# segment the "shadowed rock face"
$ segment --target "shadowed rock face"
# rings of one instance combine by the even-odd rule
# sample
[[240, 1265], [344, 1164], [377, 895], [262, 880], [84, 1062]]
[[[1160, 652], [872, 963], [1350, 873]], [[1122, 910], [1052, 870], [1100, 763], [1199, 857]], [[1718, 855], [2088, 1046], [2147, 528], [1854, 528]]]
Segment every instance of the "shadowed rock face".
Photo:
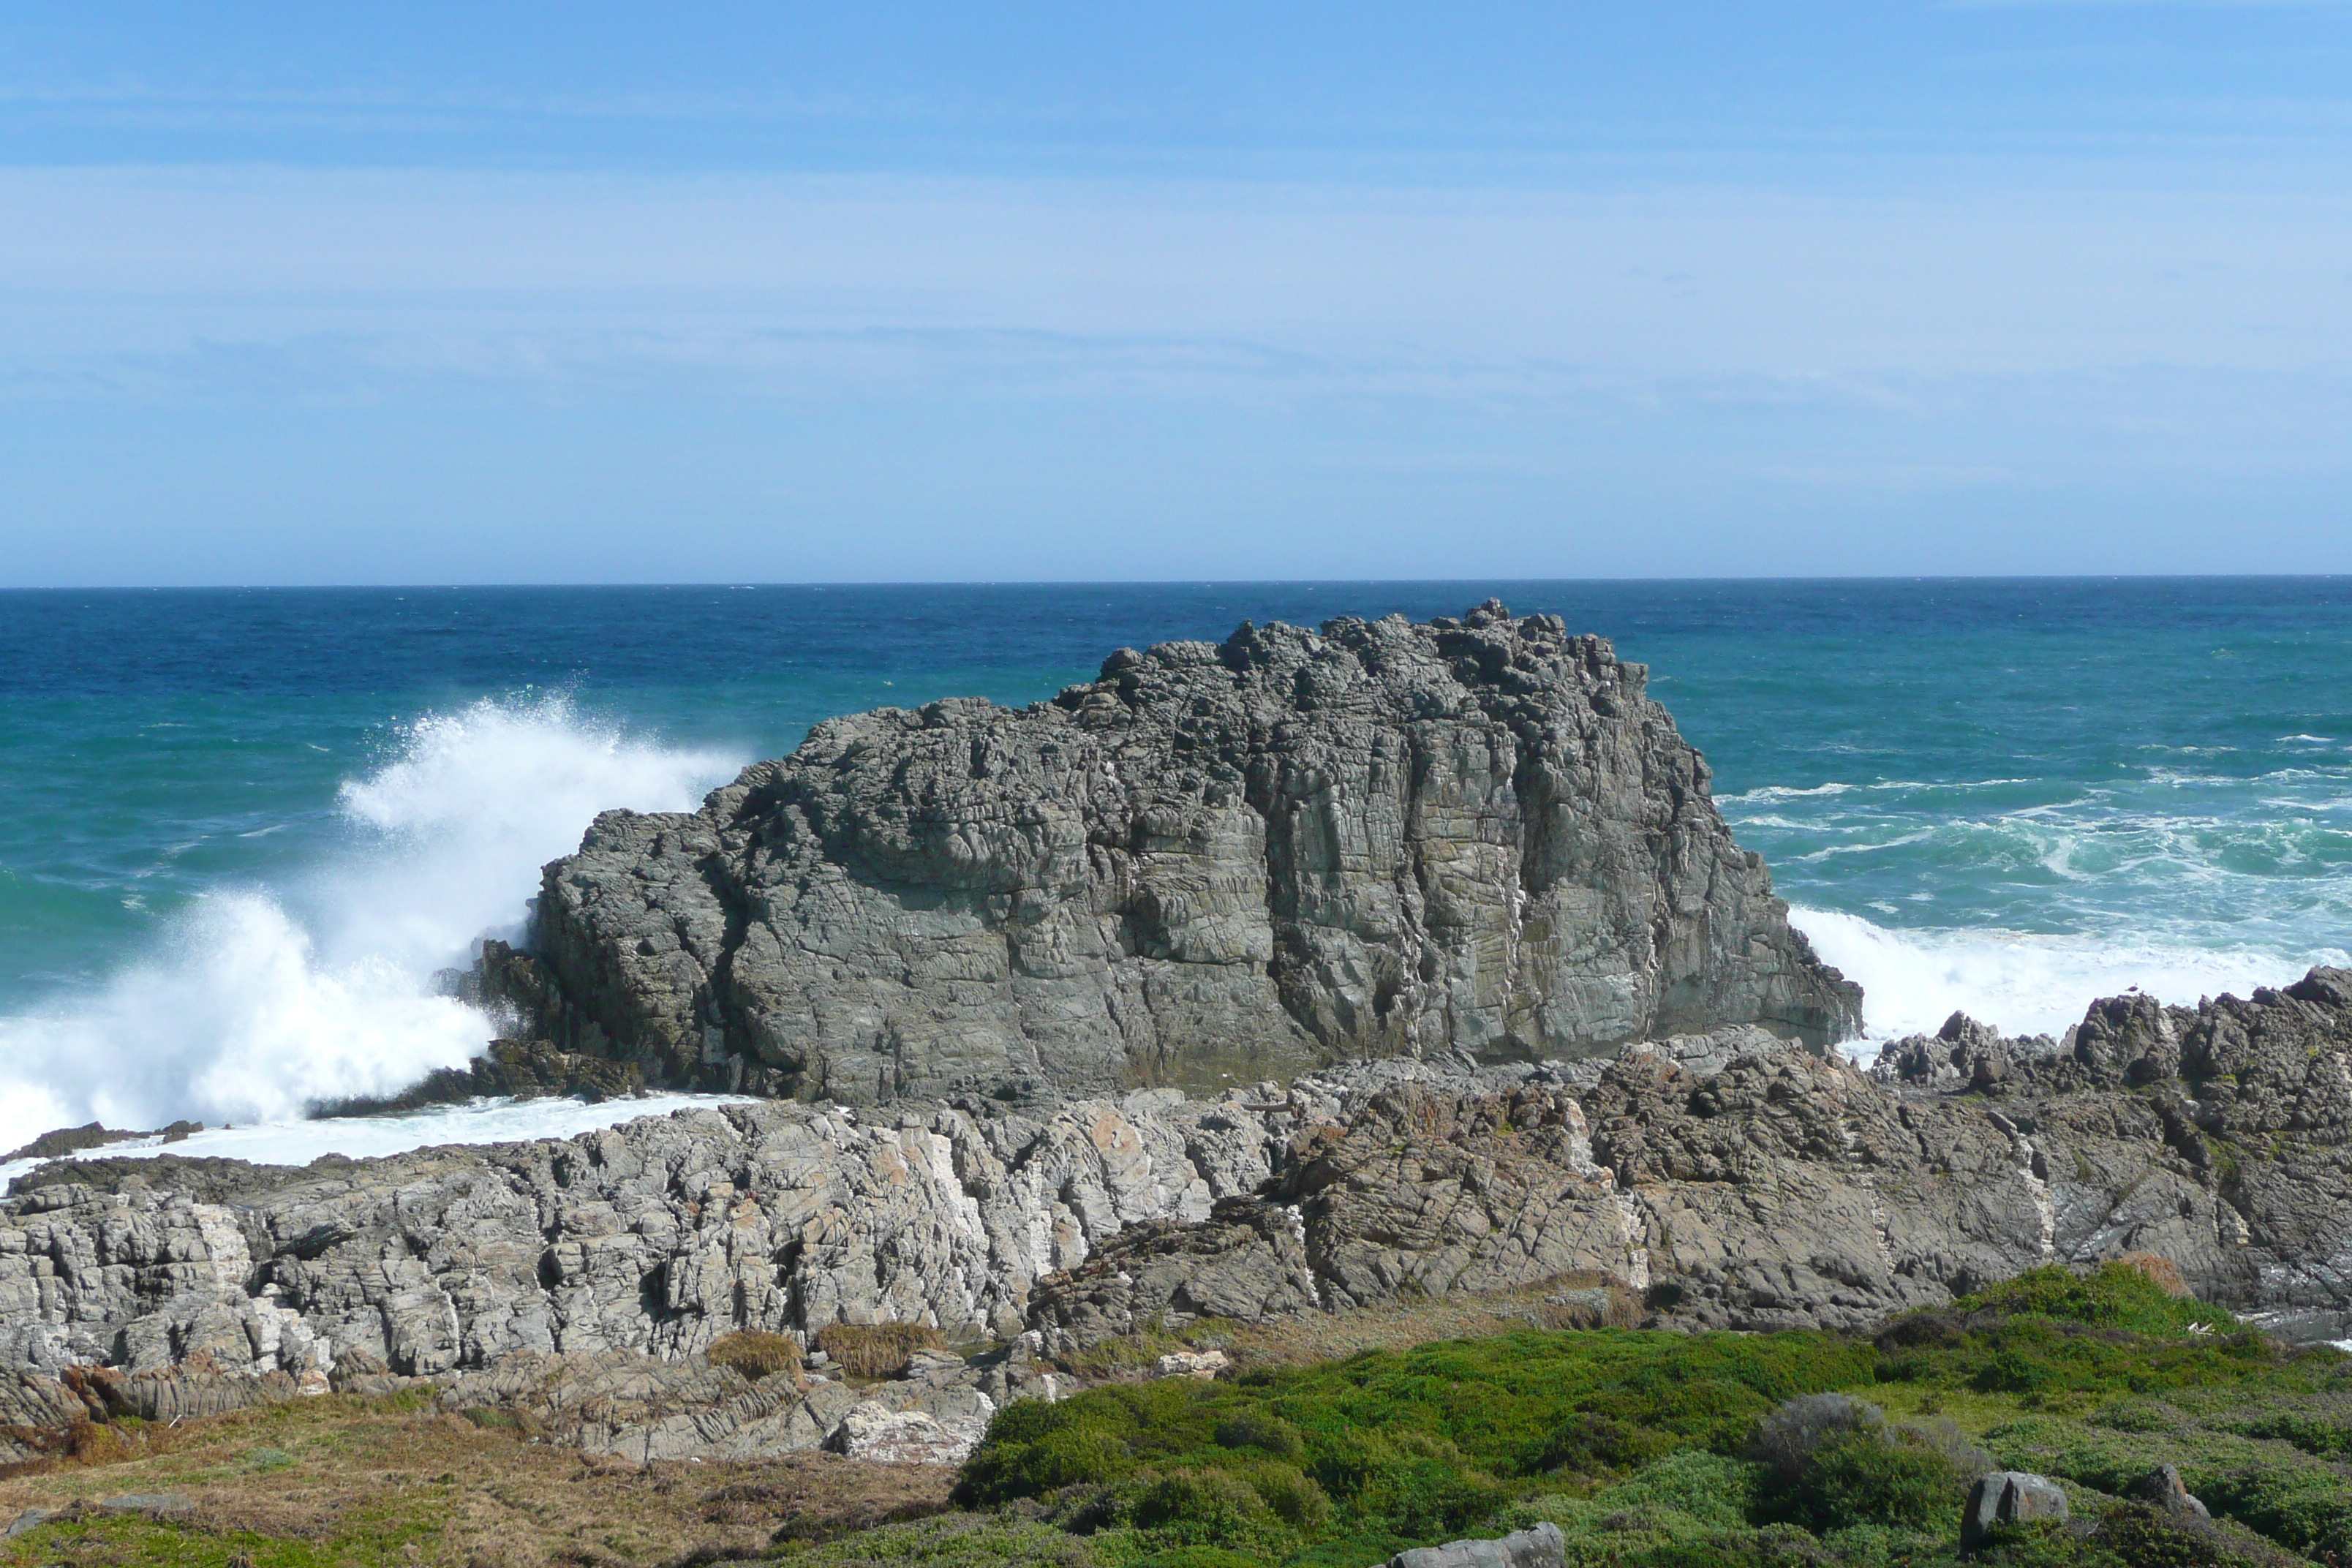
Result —
[[1199, 1087], [1288, 1075], [1335, 1058], [1460, 1053], [1488, 1061], [1586, 1056], [1628, 1040], [1750, 1022], [1818, 1046], [1856, 1031], [1860, 991], [1817, 961], [1756, 858], [1738, 847], [1711, 801], [1706, 765], [1644, 691], [1647, 671], [1548, 616], [1515, 619], [1491, 600], [1459, 621], [1333, 620], [1319, 631], [1244, 626], [1223, 645], [1179, 643], [1112, 654], [1097, 680], [1019, 711], [969, 699], [856, 715], [819, 725], [793, 756], [753, 766], [691, 815], [604, 814], [574, 855], [547, 868], [530, 962], [485, 974], [559, 1044], [640, 1061], [656, 1079], [866, 1104], [913, 1093], [1055, 1094], [1160, 1082]]

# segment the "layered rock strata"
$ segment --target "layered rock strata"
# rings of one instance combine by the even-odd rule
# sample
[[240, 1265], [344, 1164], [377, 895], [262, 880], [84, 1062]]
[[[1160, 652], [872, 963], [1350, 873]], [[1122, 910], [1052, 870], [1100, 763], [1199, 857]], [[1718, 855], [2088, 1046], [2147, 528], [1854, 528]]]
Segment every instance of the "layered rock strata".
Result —
[[[2099, 1002], [2063, 1039], [2009, 1040], [1965, 1021], [1887, 1048], [1872, 1074], [1752, 1027], [1633, 1045], [1609, 1059], [1482, 1068], [1391, 1058], [1200, 1100], [1145, 1089], [1026, 1117], [982, 1096], [867, 1110], [775, 1100], [678, 1112], [567, 1140], [278, 1169], [173, 1157], [49, 1164], [0, 1201], [0, 1365], [15, 1374], [1, 1412], [190, 1414], [325, 1388], [430, 1376], [468, 1399], [538, 1399], [538, 1418], [571, 1441], [639, 1457], [864, 1444], [892, 1453], [950, 1451], [1006, 1399], [1039, 1390], [1046, 1363], [1122, 1331], [1207, 1314], [1247, 1321], [1423, 1295], [1520, 1289], [1571, 1273], [1609, 1276], [1663, 1321], [1740, 1328], [1863, 1327], [2041, 1264], [2158, 1253], [2205, 1299], [2260, 1314], [2300, 1340], [2352, 1332], [2352, 973], [2318, 969], [2294, 986], [2179, 1009], [2136, 995]], [[977, 1363], [937, 1357], [892, 1393], [749, 1382], [699, 1354], [730, 1330], [813, 1333], [840, 1321], [920, 1321], [997, 1350]]]
[[529, 958], [493, 949], [479, 983], [560, 1047], [639, 1062], [651, 1080], [855, 1103], [971, 1091], [1029, 1100], [1159, 1083], [1214, 1089], [1355, 1057], [1465, 1055], [1476, 1061], [1528, 1060], [1592, 1053], [1629, 1040], [1752, 1022], [1818, 1046], [1856, 1030], [1860, 992], [1814, 958], [1758, 858], [1738, 848], [1711, 800], [1707, 766], [1645, 689], [1648, 670], [1548, 616], [1516, 618], [1492, 600], [1458, 620], [1333, 620], [1318, 631], [1245, 625], [1222, 645], [1191, 641], [1112, 654], [1097, 680], [1018, 711], [961, 699], [821, 723], [791, 757], [753, 766], [690, 815], [604, 814], [573, 855], [546, 868]]

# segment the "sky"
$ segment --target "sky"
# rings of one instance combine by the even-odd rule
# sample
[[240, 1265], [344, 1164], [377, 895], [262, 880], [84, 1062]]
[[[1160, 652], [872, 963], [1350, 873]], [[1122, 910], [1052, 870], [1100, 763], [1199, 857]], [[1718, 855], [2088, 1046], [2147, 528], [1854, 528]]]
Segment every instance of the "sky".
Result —
[[1389, 5], [161, 5], [81, 0], [0, 9], [0, 586], [276, 584], [2352, 572], [2352, 3]]

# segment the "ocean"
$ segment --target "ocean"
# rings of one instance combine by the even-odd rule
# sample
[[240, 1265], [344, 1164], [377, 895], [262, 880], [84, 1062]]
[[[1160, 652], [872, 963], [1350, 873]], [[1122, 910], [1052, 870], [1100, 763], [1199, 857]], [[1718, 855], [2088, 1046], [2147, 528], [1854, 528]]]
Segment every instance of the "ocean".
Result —
[[786, 752], [822, 717], [960, 694], [1022, 704], [1089, 677], [1111, 648], [1181, 637], [1221, 638], [1239, 622], [1457, 613], [1489, 595], [1612, 637], [1712, 764], [1718, 804], [1825, 957], [1863, 984], [1872, 1039], [1934, 1027], [1956, 1008], [2011, 1030], [2063, 1030], [2094, 997], [2136, 986], [2174, 1002], [2286, 981], [2352, 947], [2352, 579], [2269, 578], [6, 592], [0, 595], [0, 1151], [63, 1123], [152, 1128], [184, 1116], [222, 1125], [190, 1149], [279, 1159], [577, 1130], [621, 1113], [617, 1107], [480, 1105], [391, 1128], [302, 1124], [314, 1101], [394, 1089], [479, 1048], [485, 1023], [432, 984], [483, 935], [518, 932], [541, 863], [569, 850], [601, 808], [684, 809], [749, 761]]

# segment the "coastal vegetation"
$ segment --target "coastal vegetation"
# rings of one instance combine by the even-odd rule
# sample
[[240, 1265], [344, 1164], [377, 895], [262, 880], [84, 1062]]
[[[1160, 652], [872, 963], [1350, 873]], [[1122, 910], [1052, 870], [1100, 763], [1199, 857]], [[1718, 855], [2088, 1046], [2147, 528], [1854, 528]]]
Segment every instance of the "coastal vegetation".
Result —
[[[1381, 1318], [1387, 1342], [1320, 1361], [1212, 1321], [1189, 1326], [1181, 1342], [1233, 1352], [1237, 1375], [1106, 1382], [1066, 1400], [1009, 1405], [961, 1470], [856, 1464], [815, 1454], [780, 1462], [628, 1467], [554, 1449], [522, 1430], [438, 1412], [420, 1394], [297, 1402], [163, 1433], [129, 1430], [1, 1483], [7, 1503], [57, 1510], [0, 1548], [5, 1564], [447, 1564], [798, 1563], [808, 1567], [1045, 1563], [1073, 1568], [1363, 1568], [1404, 1547], [1553, 1522], [1565, 1533], [1570, 1563], [1628, 1568], [1954, 1563], [1969, 1485], [1988, 1468], [2037, 1470], [2066, 1489], [2075, 1522], [2008, 1529], [1971, 1561], [2019, 1568], [2172, 1568], [2176, 1565], [2346, 1561], [2352, 1547], [2352, 1358], [2326, 1347], [2292, 1349], [2168, 1287], [2161, 1268], [2110, 1264], [2088, 1275], [2045, 1268], [1860, 1337], [1812, 1331], [1747, 1334], [1531, 1327], [1416, 1343], [1409, 1310]], [[2195, 1526], [2125, 1499], [2137, 1478], [2173, 1464], [2215, 1520]], [[211, 1500], [185, 1518], [96, 1507], [99, 1499], [171, 1488]]]

